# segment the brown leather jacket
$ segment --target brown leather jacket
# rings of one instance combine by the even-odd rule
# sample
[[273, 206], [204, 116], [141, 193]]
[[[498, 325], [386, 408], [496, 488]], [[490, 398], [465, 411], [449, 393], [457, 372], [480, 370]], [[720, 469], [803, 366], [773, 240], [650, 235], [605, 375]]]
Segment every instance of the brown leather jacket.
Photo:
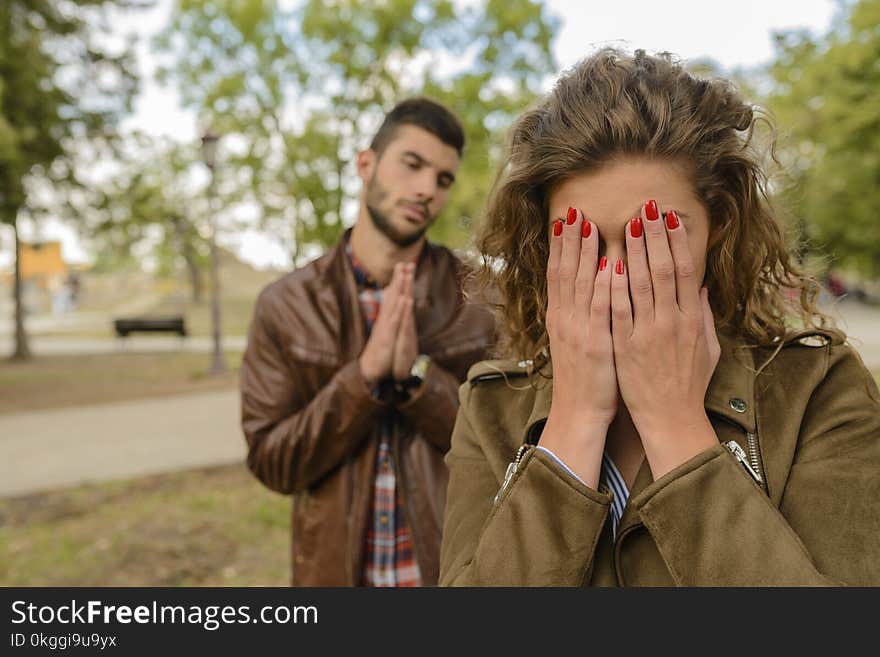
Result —
[[386, 413], [399, 413], [401, 426], [394, 440], [395, 461], [419, 568], [425, 585], [437, 584], [442, 523], [448, 474], [444, 461], [458, 407], [458, 389], [470, 366], [486, 356], [494, 335], [494, 321], [487, 307], [463, 301], [460, 284], [464, 266], [449, 250], [429, 243], [418, 267], [413, 291], [420, 351], [433, 359], [424, 382], [411, 399], [399, 405], [374, 397], [362, 377], [357, 360], [367, 340], [354, 277], [345, 249], [346, 236], [327, 254], [266, 287], [257, 301], [241, 372], [242, 425], [249, 447], [247, 462], [254, 474], [271, 490], [292, 495], [292, 583], [296, 586], [359, 585], [377, 450], [379, 419]]

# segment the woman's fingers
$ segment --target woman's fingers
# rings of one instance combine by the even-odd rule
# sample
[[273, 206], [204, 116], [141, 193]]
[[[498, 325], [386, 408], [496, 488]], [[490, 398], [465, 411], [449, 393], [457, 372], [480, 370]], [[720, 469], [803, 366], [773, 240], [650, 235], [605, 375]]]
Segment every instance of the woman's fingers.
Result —
[[595, 278], [589, 317], [590, 335], [595, 336], [610, 335], [611, 309], [611, 268], [606, 257], [602, 256], [599, 261], [598, 271]]
[[559, 266], [562, 249], [562, 234], [564, 222], [559, 219], [555, 219], [551, 225], [549, 243], [550, 244], [547, 268], [547, 279], [548, 313], [556, 312], [560, 306], [559, 271]]
[[660, 215], [656, 201], [650, 199], [642, 206], [642, 217], [652, 286], [653, 290], [654, 312], [655, 320], [664, 317], [671, 317], [676, 303], [676, 282], [674, 261], [669, 246], [665, 224]]
[[575, 301], [575, 281], [578, 271], [582, 241], [581, 214], [577, 209], [569, 207], [562, 233], [561, 240], [562, 244], [558, 274], [559, 280], [560, 305], [565, 308], [572, 308]]
[[674, 263], [676, 292], [678, 307], [686, 314], [692, 317], [697, 317], [701, 314], [700, 289], [696, 276], [696, 272], [689, 246], [685, 227], [681, 222], [675, 210], [670, 210], [666, 213], [665, 222], [669, 246]]
[[611, 274], [611, 323], [612, 335], [615, 346], [619, 348], [626, 344], [633, 331], [633, 311], [630, 301], [629, 293], [630, 283], [628, 279], [626, 263], [622, 259], [618, 259]]
[[578, 310], [582, 312], [583, 316], [587, 316], [589, 311], [590, 303], [592, 299], [597, 268], [597, 261], [599, 246], [599, 239], [598, 232], [593, 224], [579, 213], [581, 233], [579, 264], [574, 286], [574, 302]]
[[653, 286], [648, 261], [646, 242], [644, 238], [644, 223], [642, 217], [635, 217], [628, 222], [626, 229], [626, 240], [629, 289], [632, 299], [631, 320], [636, 323], [643, 322], [652, 322], [654, 317], [654, 299]]

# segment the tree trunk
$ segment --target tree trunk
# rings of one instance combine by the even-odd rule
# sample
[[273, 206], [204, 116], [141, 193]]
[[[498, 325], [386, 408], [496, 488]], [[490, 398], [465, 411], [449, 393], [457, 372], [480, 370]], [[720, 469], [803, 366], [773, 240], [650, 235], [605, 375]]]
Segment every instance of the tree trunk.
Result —
[[289, 250], [293, 269], [297, 268], [299, 264], [300, 251], [301, 245], [301, 231], [298, 208], [297, 207], [296, 217], [293, 226], [293, 248]]
[[195, 250], [190, 239], [190, 235], [194, 232], [190, 223], [179, 216], [173, 216], [171, 219], [177, 241], [178, 247], [184, 258], [191, 287], [192, 302], [196, 304], [201, 303], [203, 288], [202, 284], [201, 271], [197, 263]]
[[16, 217], [13, 217], [12, 224], [15, 240], [15, 270], [13, 294], [15, 310], [15, 349], [11, 357], [14, 360], [29, 360], [32, 356], [29, 346], [24, 324], [24, 309], [22, 295], [22, 284], [20, 259], [21, 249]]
[[186, 264], [191, 286], [192, 301], [196, 304], [201, 303], [203, 295], [203, 289], [201, 271], [196, 261], [194, 251], [191, 245], [187, 243], [184, 249], [184, 257]]

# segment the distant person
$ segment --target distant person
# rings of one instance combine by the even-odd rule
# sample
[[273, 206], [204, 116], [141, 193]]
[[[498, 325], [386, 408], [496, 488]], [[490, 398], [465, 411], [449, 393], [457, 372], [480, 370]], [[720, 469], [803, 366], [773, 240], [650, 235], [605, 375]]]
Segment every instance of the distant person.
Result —
[[70, 312], [73, 308], [72, 294], [66, 278], [63, 279], [59, 276], [52, 276], [49, 280], [47, 287], [51, 295], [52, 305], [52, 315], [59, 316]]
[[468, 268], [449, 250], [426, 241], [426, 231], [446, 204], [461, 158], [465, 138], [459, 121], [448, 109], [428, 99], [419, 98], [402, 101], [385, 118], [369, 148], [357, 154], [357, 172], [363, 183], [357, 220], [330, 252], [263, 289], [257, 302], [241, 373], [242, 425], [249, 447], [247, 462], [254, 474], [270, 489], [293, 496], [292, 529], [293, 584], [301, 586], [413, 586], [437, 584], [447, 472], [444, 462], [458, 406], [457, 391], [470, 365], [486, 357], [495, 330], [491, 312], [464, 298], [462, 284]]
[[67, 277], [66, 284], [69, 291], [69, 297], [71, 308], [74, 310], [79, 301], [81, 289], [81, 283], [79, 275], [75, 271], [71, 271]]
[[483, 273], [499, 287], [510, 359], [477, 365], [469, 374], [447, 460], [450, 474], [441, 562], [441, 584], [458, 586], [823, 586], [880, 585], [880, 390], [857, 354], [814, 304], [820, 286], [788, 254], [780, 224], [767, 197], [766, 179], [751, 131], [762, 117], [728, 81], [696, 79], [671, 56], [603, 49], [562, 74], [551, 92], [513, 124], [509, 152], [488, 207], [478, 246], [486, 263], [504, 263]]
[[842, 279], [836, 272], [830, 271], [827, 276], [827, 286], [832, 295], [838, 298], [843, 297], [848, 293]]

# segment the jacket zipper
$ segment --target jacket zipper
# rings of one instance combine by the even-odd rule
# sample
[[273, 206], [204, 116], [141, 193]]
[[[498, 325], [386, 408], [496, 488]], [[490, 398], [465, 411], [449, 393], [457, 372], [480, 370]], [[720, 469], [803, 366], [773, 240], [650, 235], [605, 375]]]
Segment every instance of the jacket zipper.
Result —
[[[749, 462], [746, 453], [738, 443], [732, 440], [722, 444], [730, 451], [737, 461], [739, 461], [749, 474], [757, 483], [763, 487], [763, 478], [756, 468]], [[753, 434], [747, 434], [752, 438]]]
[[532, 445], [525, 443], [519, 447], [514, 461], [507, 466], [503, 482], [493, 501], [493, 505], [496, 505], [516, 472], [526, 452]]
[[758, 454], [757, 441], [756, 434], [748, 431], [747, 436], [748, 448], [750, 461], [753, 468], [758, 474], [762, 483], [764, 481], [759, 459]]

